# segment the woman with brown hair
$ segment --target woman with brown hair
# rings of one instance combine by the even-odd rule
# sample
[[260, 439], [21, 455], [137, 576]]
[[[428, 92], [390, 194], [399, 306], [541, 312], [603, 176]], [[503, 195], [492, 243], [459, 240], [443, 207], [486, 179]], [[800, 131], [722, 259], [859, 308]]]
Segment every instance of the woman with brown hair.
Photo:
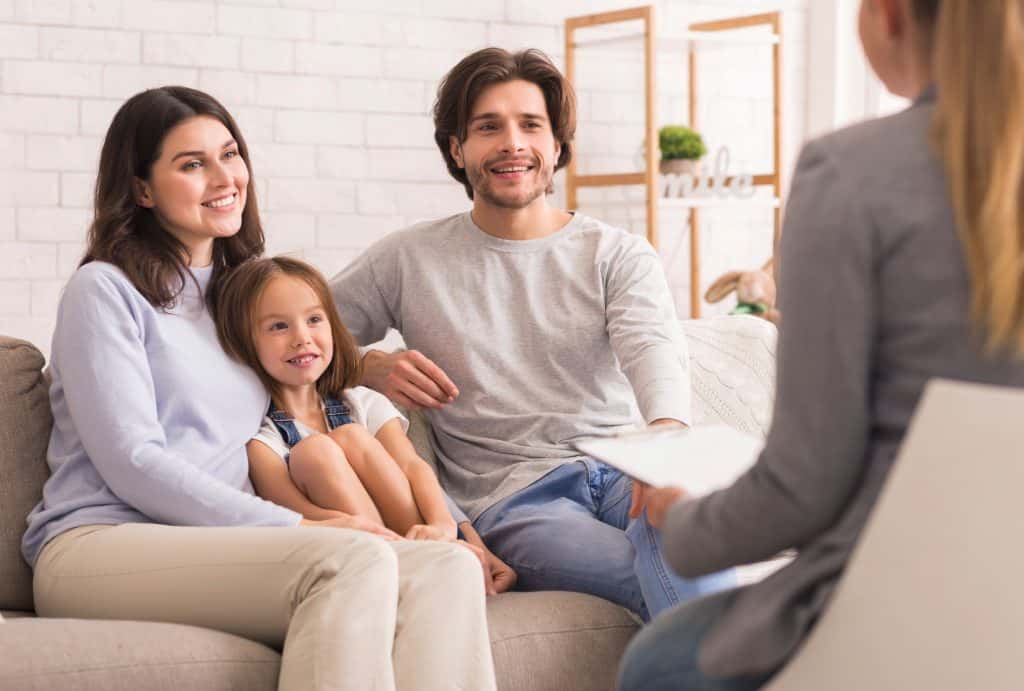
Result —
[[244, 447], [260, 427], [269, 399], [257, 375], [222, 352], [208, 303], [228, 270], [264, 250], [246, 143], [229, 113], [208, 94], [178, 86], [144, 91], [128, 100], [114, 117], [103, 146], [87, 253], [62, 295], [52, 349], [50, 398], [55, 420], [46, 458], [52, 473], [30, 518], [22, 549], [34, 572], [35, 604], [41, 616], [167, 621], [213, 628], [283, 648], [279, 684], [282, 689], [494, 688], [479, 564], [470, 552], [450, 543], [395, 541], [388, 531], [341, 513], [313, 520], [254, 496]]
[[689, 576], [768, 558], [789, 547], [799, 550], [794, 561], [760, 583], [697, 600], [665, 613], [637, 636], [623, 660], [620, 689], [741, 691], [760, 687], [792, 656], [826, 605], [884, 483], [926, 383], [937, 377], [1024, 388], [1024, 0], [861, 0], [860, 35], [870, 65], [891, 92], [916, 100], [907, 111], [831, 134], [806, 146], [797, 165], [782, 243], [777, 395], [772, 426], [759, 462], [730, 488], [699, 499], [687, 498], [684, 489], [655, 490], [647, 507], [653, 522], [663, 526], [667, 557], [682, 575]]

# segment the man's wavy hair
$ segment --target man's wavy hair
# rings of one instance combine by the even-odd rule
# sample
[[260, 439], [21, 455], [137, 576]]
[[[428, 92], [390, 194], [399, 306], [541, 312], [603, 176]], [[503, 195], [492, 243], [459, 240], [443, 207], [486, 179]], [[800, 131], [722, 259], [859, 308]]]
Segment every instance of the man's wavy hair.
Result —
[[490, 47], [474, 52], [460, 61], [441, 81], [433, 109], [435, 131], [434, 137], [452, 177], [463, 185], [470, 199], [474, 199], [474, 192], [464, 169], [459, 167], [450, 152], [450, 137], [455, 136], [460, 143], [466, 140], [473, 107], [480, 94], [491, 85], [517, 80], [528, 81], [538, 86], [543, 94], [554, 137], [562, 149], [553, 169], [559, 170], [568, 164], [572, 157], [572, 146], [576, 125], [576, 106], [574, 88], [543, 52], [532, 48], [514, 53], [500, 48]]

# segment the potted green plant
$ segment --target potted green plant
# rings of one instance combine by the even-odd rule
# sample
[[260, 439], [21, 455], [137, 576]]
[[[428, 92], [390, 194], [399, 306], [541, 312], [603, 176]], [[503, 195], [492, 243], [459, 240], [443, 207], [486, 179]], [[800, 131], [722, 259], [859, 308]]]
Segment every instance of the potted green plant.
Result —
[[696, 176], [698, 169], [697, 161], [708, 152], [700, 134], [689, 127], [678, 125], [666, 125], [659, 130], [659, 145], [661, 156], [659, 171], [663, 174], [677, 174], [689, 173]]

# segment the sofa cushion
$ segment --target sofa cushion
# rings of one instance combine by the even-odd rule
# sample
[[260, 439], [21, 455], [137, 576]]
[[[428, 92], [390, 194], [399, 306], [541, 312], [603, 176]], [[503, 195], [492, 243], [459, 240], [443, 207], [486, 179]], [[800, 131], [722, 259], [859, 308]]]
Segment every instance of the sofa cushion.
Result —
[[546, 591], [542, 592], [510, 592], [488, 599], [488, 621], [499, 691], [563, 691], [569, 689], [613, 689], [619, 660], [626, 646], [639, 627], [637, 620], [623, 608], [591, 595], [569, 592]]
[[126, 621], [22, 618], [0, 624], [0, 648], [3, 652], [3, 662], [0, 666], [0, 688], [23, 691], [61, 689], [106, 691], [143, 689], [177, 691], [184, 689], [191, 691], [236, 689], [240, 691], [274, 690], [277, 686], [279, 654], [268, 647], [236, 636], [201, 628], [173, 624]]
[[[0, 670], [0, 688], [37, 689], [62, 688], [88, 689], [187, 688], [191, 691], [206, 689], [274, 689], [278, 664], [277, 653], [259, 644], [222, 633], [188, 626], [127, 621], [98, 621], [24, 618], [26, 613], [10, 613], [16, 615], [0, 626], [0, 650], [5, 651]], [[625, 609], [596, 597], [578, 593], [550, 592], [514, 592], [488, 598], [489, 629], [499, 691], [564, 691], [568, 689], [611, 689], [614, 685], [618, 661], [639, 624]]]
[[0, 612], [0, 619], [7, 621], [14, 619], [21, 618], [34, 617], [36, 616], [34, 612], [14, 610], [4, 610]]
[[21, 556], [20, 544], [26, 525], [26, 516], [41, 497], [43, 485], [48, 473], [45, 457], [52, 421], [47, 388], [42, 371], [44, 359], [39, 350], [27, 342], [0, 336], [0, 609], [33, 610], [31, 571]]

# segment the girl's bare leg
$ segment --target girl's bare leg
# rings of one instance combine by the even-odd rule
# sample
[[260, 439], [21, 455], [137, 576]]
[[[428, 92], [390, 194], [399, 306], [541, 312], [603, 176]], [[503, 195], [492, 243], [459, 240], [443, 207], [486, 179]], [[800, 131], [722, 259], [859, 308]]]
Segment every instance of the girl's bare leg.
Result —
[[413, 491], [408, 479], [401, 469], [376, 438], [371, 435], [365, 426], [353, 423], [338, 427], [330, 432], [330, 436], [343, 451], [355, 473], [371, 497], [384, 520], [385, 526], [403, 535], [414, 525], [424, 522], [414, 497]]
[[289, 458], [289, 472], [296, 486], [314, 503], [322, 507], [364, 517], [383, 525], [384, 521], [373, 500], [350, 464], [341, 446], [329, 436], [317, 433], [302, 440], [292, 448]]

